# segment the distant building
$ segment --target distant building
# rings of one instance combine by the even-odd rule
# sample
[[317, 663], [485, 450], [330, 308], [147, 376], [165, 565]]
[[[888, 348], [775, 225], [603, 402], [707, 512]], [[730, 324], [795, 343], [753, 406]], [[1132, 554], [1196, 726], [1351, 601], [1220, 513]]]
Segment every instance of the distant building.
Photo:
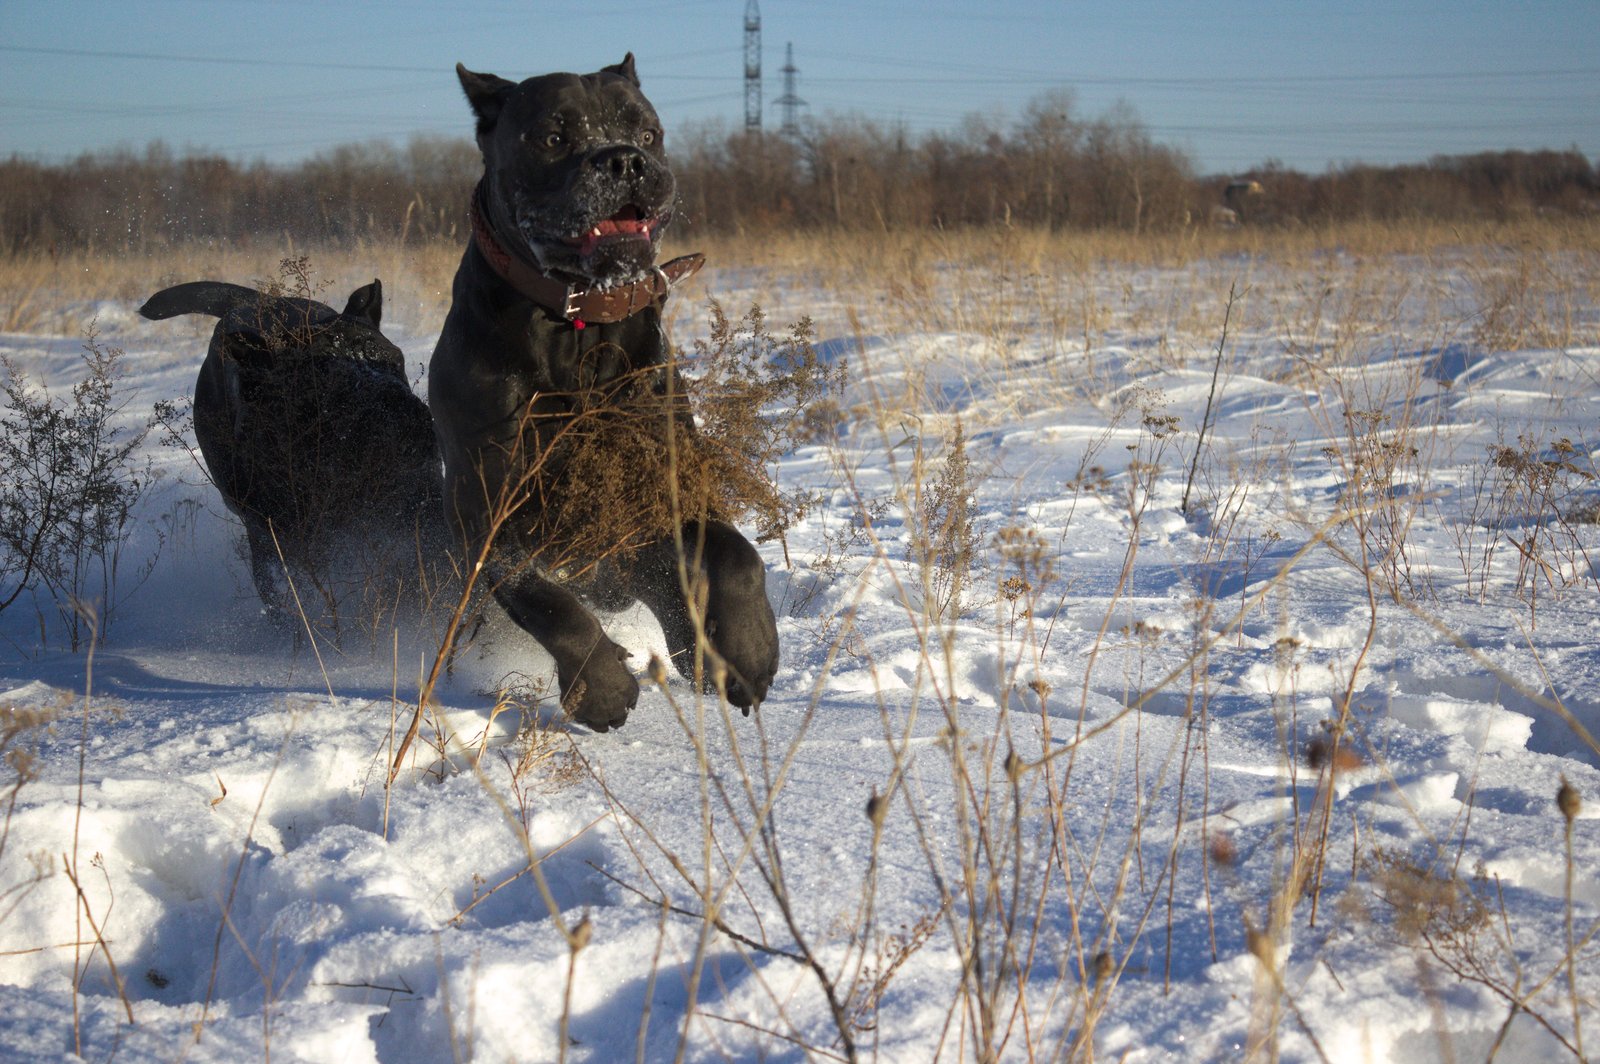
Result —
[[1221, 211], [1213, 211], [1213, 221], [1225, 225], [1239, 225], [1248, 224], [1259, 214], [1265, 194], [1260, 182], [1248, 179], [1237, 179], [1229, 182], [1223, 193], [1223, 203]]

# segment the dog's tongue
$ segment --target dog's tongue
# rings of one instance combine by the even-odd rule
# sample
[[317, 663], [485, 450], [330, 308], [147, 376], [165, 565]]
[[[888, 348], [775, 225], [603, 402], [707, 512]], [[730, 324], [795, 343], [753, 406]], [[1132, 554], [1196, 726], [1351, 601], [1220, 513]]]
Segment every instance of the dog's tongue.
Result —
[[641, 219], [636, 206], [628, 205], [611, 217], [603, 220], [590, 230], [587, 235], [591, 237], [602, 237], [612, 235], [649, 235], [649, 224], [645, 219]]
[[628, 205], [611, 216], [596, 223], [589, 229], [569, 242], [578, 248], [581, 254], [588, 255], [600, 245], [614, 240], [651, 239], [655, 227], [659, 224], [658, 219], [642, 217], [636, 205]]

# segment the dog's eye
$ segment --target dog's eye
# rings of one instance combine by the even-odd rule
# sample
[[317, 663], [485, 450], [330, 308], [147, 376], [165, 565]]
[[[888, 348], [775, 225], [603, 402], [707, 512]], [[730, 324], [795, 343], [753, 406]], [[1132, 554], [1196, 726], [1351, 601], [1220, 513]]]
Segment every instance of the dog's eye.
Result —
[[522, 134], [521, 138], [524, 143], [532, 143], [537, 144], [547, 149], [553, 149], [561, 147], [567, 142], [562, 132], [552, 131], [542, 134], [530, 131]]

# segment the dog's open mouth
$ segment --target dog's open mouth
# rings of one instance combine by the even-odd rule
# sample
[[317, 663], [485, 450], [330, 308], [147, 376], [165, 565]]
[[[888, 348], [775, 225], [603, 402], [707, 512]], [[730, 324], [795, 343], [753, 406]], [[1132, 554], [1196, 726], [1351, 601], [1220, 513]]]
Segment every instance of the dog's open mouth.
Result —
[[651, 241], [663, 218], [657, 215], [646, 215], [635, 205], [629, 204], [611, 216], [596, 223], [586, 231], [576, 236], [565, 238], [564, 242], [578, 251], [581, 256], [588, 256], [602, 245], [635, 240]]

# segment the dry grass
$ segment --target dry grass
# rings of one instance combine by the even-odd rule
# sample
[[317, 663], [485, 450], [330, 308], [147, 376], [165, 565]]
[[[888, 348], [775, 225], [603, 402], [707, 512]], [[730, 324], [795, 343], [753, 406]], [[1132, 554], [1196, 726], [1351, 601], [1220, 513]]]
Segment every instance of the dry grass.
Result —
[[[63, 692], [56, 704], [48, 706], [0, 704], [0, 859], [5, 858], [19, 798], [24, 787], [37, 779], [40, 771], [38, 749], [52, 723], [70, 707], [71, 696]], [[53, 854], [28, 854], [24, 858], [30, 866], [30, 872], [0, 879], [0, 924], [4, 921], [36, 887], [54, 872]], [[13, 853], [12, 868], [20, 871], [20, 864]]]
[[[1265, 254], [1281, 260], [1307, 260], [1338, 250], [1359, 257], [1418, 256], [1471, 247], [1515, 247], [1546, 251], [1580, 248], [1593, 239], [1600, 222], [1570, 217], [1544, 219], [1530, 216], [1513, 222], [1445, 223], [1419, 221], [1411, 223], [1350, 222], [1323, 226], [1233, 227], [1196, 226], [1188, 229], [1136, 235], [1121, 230], [1057, 231], [1029, 228], [894, 230], [872, 233], [794, 230], [745, 237], [709, 236], [696, 244], [713, 264], [777, 270], [789, 276], [836, 267], [863, 276], [883, 275], [886, 266], [913, 265], [928, 267], [984, 262], [994, 271], [1015, 264], [1026, 270], [1080, 260], [1140, 266], [1180, 266], [1200, 260]], [[999, 263], [993, 256], [996, 249], [1005, 248], [1011, 263]]]
[[[1117, 231], [1057, 232], [1019, 228], [882, 232], [780, 232], [748, 237], [708, 236], [691, 247], [668, 240], [667, 255], [703, 250], [714, 268], [757, 269], [775, 278], [797, 278], [876, 306], [880, 296], [908, 311], [932, 311], [948, 302], [935, 277], [967, 277], [988, 296], [1000, 295], [1001, 311], [1048, 300], [1090, 281], [1109, 264], [1174, 269], [1209, 259], [1268, 258], [1282, 270], [1314, 273], [1332, 252], [1353, 261], [1466, 254], [1476, 262], [1490, 331], [1538, 329], [1548, 333], [1583, 329], [1579, 311], [1600, 285], [1600, 269], [1591, 250], [1600, 243], [1600, 220], [1525, 218], [1515, 222], [1454, 225], [1351, 223], [1323, 227], [1201, 228], [1136, 236]], [[438, 239], [401, 245], [305, 247], [288, 238], [263, 237], [255, 245], [218, 247], [180, 246], [163, 255], [112, 258], [78, 253], [16, 256], [0, 261], [0, 330], [76, 334], [81, 326], [71, 304], [110, 298], [134, 302], [167, 285], [202, 278], [246, 283], [271, 277], [281, 259], [310, 254], [321, 277], [337, 292], [347, 292], [379, 276], [385, 283], [387, 320], [423, 334], [436, 330], [449, 306], [451, 283], [462, 249], [459, 241]], [[1554, 284], [1545, 310], [1517, 309], [1542, 287]], [[1037, 289], [1040, 278], [1072, 283], [1052, 292]]]
[[0, 259], [0, 330], [76, 336], [82, 329], [82, 305], [109, 298], [137, 305], [165, 286], [196, 280], [221, 280], [265, 288], [277, 282], [279, 262], [309, 255], [321, 283], [335, 293], [347, 293], [377, 277], [385, 282], [385, 322], [412, 331], [436, 330], [449, 306], [451, 282], [462, 252], [460, 243], [440, 241], [405, 246], [303, 247], [292, 241], [263, 238], [257, 245], [220, 247], [182, 246], [162, 255], [114, 257], [76, 253], [55, 255], [33, 254]]
[[[735, 322], [712, 304], [710, 335], [679, 355], [683, 372], [664, 383], [655, 369], [626, 376], [588, 394], [573, 397], [556, 449], [559, 467], [531, 482], [529, 554], [553, 571], [609, 557], [626, 564], [642, 547], [670, 537], [681, 516], [745, 522], [761, 541], [780, 537], [804, 511], [806, 500], [773, 484], [768, 470], [795, 446], [818, 405], [830, 401], [842, 384], [838, 370], [819, 363], [806, 321], [795, 324], [785, 335], [772, 335], [758, 306]], [[675, 495], [660, 489], [671, 482]]]

